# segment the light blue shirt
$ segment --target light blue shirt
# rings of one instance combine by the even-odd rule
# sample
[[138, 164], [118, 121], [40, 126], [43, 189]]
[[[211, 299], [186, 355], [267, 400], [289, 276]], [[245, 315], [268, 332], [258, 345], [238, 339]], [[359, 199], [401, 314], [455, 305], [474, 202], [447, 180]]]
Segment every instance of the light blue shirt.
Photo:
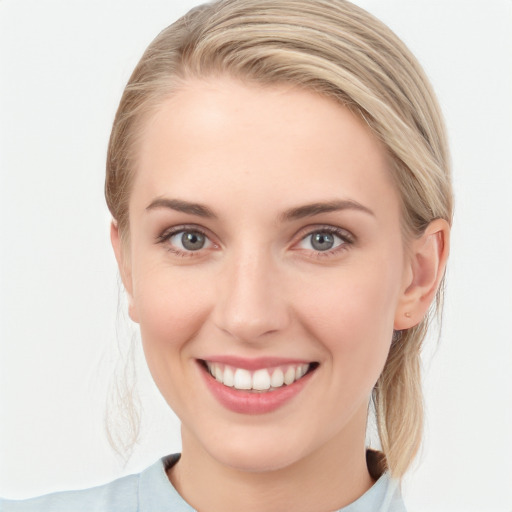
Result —
[[[124, 477], [105, 485], [83, 490], [60, 492], [26, 500], [17, 501], [0, 499], [0, 512], [147, 512], [196, 512], [193, 508], [180, 496], [167, 477], [166, 469], [176, 463], [179, 458], [179, 453], [161, 459], [141, 473]], [[400, 493], [398, 481], [391, 479], [386, 472], [364, 495], [338, 512], [406, 512]]]

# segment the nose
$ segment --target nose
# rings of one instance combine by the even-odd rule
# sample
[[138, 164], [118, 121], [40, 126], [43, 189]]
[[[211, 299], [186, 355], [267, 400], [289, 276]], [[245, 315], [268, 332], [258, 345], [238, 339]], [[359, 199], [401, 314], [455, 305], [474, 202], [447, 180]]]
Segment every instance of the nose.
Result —
[[264, 339], [269, 339], [269, 335], [284, 330], [289, 322], [289, 308], [287, 302], [282, 274], [279, 270], [277, 263], [272, 261], [271, 255], [263, 253], [257, 254], [253, 252], [249, 254], [233, 256], [232, 260], [226, 262], [219, 278], [218, 296], [216, 302], [214, 312], [214, 321], [218, 328], [239, 341], [247, 343], [260, 342]]

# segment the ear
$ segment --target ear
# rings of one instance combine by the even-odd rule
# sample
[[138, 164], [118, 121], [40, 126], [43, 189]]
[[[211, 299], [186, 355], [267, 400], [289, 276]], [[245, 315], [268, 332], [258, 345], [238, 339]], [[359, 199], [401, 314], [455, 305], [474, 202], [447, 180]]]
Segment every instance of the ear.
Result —
[[447, 221], [443, 219], [436, 219], [430, 223], [421, 237], [413, 241], [409, 250], [407, 265], [404, 274], [404, 286], [395, 315], [394, 330], [400, 330], [407, 329], [419, 324], [426, 315], [439, 286], [445, 270], [447, 258], [449, 253], [450, 227]]
[[131, 269], [131, 265], [128, 248], [125, 245], [121, 239], [117, 222], [112, 219], [110, 230], [110, 236], [112, 245], [115, 255], [121, 277], [124, 287], [127, 293], [129, 304], [129, 316], [134, 322], [138, 322], [138, 320], [134, 304], [133, 295], [133, 283]]

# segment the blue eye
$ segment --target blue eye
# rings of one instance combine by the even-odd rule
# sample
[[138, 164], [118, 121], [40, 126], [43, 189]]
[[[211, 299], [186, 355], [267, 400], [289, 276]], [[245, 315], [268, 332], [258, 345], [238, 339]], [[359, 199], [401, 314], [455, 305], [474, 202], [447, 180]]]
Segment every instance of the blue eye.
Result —
[[308, 234], [307, 236], [302, 239], [299, 245], [300, 249], [307, 249], [322, 252], [328, 251], [336, 248], [348, 242], [340, 236], [331, 231], [319, 230]]
[[195, 230], [182, 230], [173, 233], [167, 237], [168, 242], [175, 250], [183, 252], [193, 252], [210, 247], [212, 243], [205, 234]]

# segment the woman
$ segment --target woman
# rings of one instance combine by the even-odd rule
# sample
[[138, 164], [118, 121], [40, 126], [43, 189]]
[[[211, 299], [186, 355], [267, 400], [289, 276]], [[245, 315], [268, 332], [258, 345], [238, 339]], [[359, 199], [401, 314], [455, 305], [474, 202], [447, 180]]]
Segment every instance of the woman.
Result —
[[[231, 1], [199, 7], [161, 33], [149, 47], [127, 85], [113, 126], [107, 162], [106, 197], [112, 216], [112, 242], [128, 297], [130, 317], [140, 325], [145, 356], [158, 389], [182, 422], [183, 453], [158, 462], [146, 471], [99, 488], [3, 505], [8, 510], [113, 510], [305, 510], [404, 510], [397, 485], [420, 446], [422, 418], [418, 357], [433, 303], [440, 303], [440, 287], [448, 254], [452, 204], [447, 148], [440, 113], [428, 82], [412, 55], [385, 26], [360, 9], [344, 1]], [[383, 453], [365, 450], [365, 437], [369, 405], [373, 396]]]

